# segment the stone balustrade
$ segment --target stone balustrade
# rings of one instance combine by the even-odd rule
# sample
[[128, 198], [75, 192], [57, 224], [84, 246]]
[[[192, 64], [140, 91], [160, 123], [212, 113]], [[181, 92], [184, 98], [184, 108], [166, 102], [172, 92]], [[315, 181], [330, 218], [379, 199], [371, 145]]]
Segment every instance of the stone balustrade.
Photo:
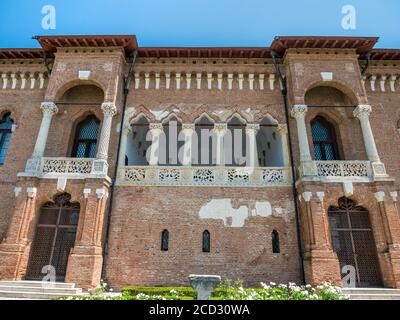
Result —
[[107, 174], [108, 167], [104, 167], [104, 161], [100, 159], [88, 158], [79, 158], [57, 157], [36, 157], [28, 160], [26, 167], [24, 172], [17, 174], [20, 176], [35, 176], [43, 178], [57, 178], [61, 177], [79, 179], [100, 177], [104, 178]]
[[246, 167], [192, 166], [122, 166], [119, 170], [117, 184], [122, 185], [174, 185], [178, 186], [182, 185], [191, 186], [265, 186], [289, 185], [291, 180], [290, 167]]
[[336, 160], [338, 161], [315, 161], [319, 178], [320, 177], [366, 177], [364, 178], [372, 177], [372, 170], [371, 166], [370, 161], [342, 161]]

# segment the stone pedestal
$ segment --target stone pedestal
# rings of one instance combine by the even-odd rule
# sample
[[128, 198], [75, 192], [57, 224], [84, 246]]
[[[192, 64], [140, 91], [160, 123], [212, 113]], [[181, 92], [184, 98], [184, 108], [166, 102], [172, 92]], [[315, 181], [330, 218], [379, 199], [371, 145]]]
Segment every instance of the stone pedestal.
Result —
[[211, 294], [219, 284], [221, 282], [221, 278], [220, 276], [212, 275], [190, 275], [189, 277], [191, 286], [192, 286], [197, 293], [197, 300], [211, 300]]

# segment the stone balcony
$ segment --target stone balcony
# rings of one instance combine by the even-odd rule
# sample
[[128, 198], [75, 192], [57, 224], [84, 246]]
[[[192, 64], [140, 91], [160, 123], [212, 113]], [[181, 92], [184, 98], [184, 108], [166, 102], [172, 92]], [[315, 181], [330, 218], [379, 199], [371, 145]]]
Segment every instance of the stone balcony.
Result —
[[335, 160], [333, 161], [311, 161], [302, 163], [299, 169], [301, 180], [306, 180], [326, 182], [344, 182], [348, 181], [353, 182], [369, 182], [386, 180], [391, 179], [386, 173], [385, 167], [381, 162], [361, 161], [356, 160], [348, 161]]
[[79, 158], [57, 157], [33, 157], [27, 161], [26, 167], [24, 172], [18, 174], [18, 176], [33, 176], [41, 178], [53, 179], [64, 178], [73, 179], [96, 178], [107, 178], [108, 165], [106, 161], [104, 160], [92, 158]]
[[148, 185], [189, 186], [229, 186], [238, 187], [287, 186], [291, 184], [291, 172], [290, 167], [251, 167], [197, 166], [124, 166], [119, 168], [117, 180], [117, 185], [134, 185], [139, 186]]

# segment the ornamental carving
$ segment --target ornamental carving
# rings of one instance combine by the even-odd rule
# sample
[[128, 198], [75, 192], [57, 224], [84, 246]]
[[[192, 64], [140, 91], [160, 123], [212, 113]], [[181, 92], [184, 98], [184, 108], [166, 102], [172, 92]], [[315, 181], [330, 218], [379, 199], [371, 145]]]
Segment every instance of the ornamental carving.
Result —
[[106, 103], [102, 103], [101, 108], [104, 114], [104, 115], [111, 116], [111, 117], [115, 115], [117, 113], [117, 109], [114, 103], [104, 102]]
[[58, 113], [58, 108], [54, 102], [42, 102], [40, 108], [44, 114], [53, 115]]
[[291, 115], [292, 117], [297, 119], [298, 118], [304, 118], [308, 110], [308, 109], [307, 105], [294, 105], [291, 111]]

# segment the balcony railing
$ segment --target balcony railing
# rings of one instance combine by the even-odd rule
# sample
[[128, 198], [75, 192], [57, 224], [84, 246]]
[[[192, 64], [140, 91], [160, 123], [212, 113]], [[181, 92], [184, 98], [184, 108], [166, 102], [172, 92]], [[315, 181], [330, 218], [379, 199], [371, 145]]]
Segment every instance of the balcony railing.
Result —
[[316, 165], [317, 169], [317, 173], [319, 177], [337, 177], [344, 178], [342, 177], [361, 178], [372, 178], [372, 172], [371, 163], [368, 161], [314, 161]]
[[88, 177], [95, 178], [103, 178], [107, 176], [108, 165], [105, 160], [90, 158], [79, 158], [57, 157], [33, 157], [27, 161], [26, 167], [24, 172], [17, 174], [20, 176], [35, 176], [43, 178], [58, 178], [62, 177], [79, 179]]
[[118, 180], [118, 184], [137, 185], [176, 185], [199, 186], [258, 186], [281, 185], [288, 185], [291, 179], [290, 174], [290, 168], [284, 167], [257, 167], [253, 168], [245, 167], [195, 167], [173, 166], [126, 166], [119, 169]]
[[44, 174], [52, 173], [67, 174], [90, 174], [92, 169], [93, 163], [93, 159], [89, 158], [42, 158], [41, 164], [41, 168], [40, 172]]

